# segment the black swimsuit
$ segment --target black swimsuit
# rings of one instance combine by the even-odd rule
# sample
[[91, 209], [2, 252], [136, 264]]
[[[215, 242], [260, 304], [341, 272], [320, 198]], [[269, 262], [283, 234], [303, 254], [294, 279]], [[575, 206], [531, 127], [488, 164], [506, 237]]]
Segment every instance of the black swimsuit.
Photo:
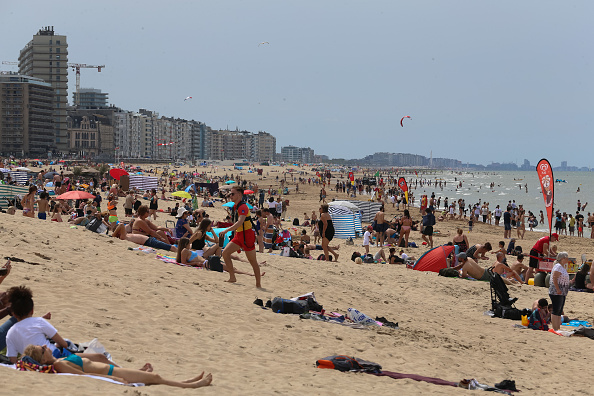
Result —
[[202, 237], [193, 241], [192, 244], [192, 250], [203, 250], [205, 246], [205, 243], [206, 233], [203, 233]]
[[[334, 226], [333, 225], [332, 220], [327, 220], [327, 223], [323, 233], [322, 234], [324, 237], [330, 241], [333, 239], [335, 232]], [[322, 224], [323, 226], [323, 223], [320, 219], [320, 221]]]

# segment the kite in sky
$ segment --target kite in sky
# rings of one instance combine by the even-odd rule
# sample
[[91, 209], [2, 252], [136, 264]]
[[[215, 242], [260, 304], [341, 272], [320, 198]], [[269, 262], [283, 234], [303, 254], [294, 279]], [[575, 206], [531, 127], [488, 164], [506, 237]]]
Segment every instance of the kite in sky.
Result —
[[259, 46], [265, 44], [269, 44], [269, 42], [265, 41], [266, 42], [262, 42], [257, 45]]
[[187, 97], [183, 100], [186, 101], [190, 99], [192, 99], [192, 97], [190, 96]]
[[411, 117], [407, 115], [407, 116], [402, 117], [400, 122], [402, 127], [403, 127], [403, 120], [406, 118], [412, 119]]

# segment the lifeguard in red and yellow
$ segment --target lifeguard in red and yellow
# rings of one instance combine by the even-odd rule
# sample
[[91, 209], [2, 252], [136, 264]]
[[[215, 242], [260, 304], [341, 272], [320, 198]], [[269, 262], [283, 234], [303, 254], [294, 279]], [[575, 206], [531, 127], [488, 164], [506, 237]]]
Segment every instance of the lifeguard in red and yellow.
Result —
[[227, 245], [222, 253], [223, 258], [230, 276], [228, 282], [236, 282], [236, 279], [231, 254], [240, 249], [244, 251], [248, 260], [252, 266], [256, 280], [256, 287], [261, 288], [261, 277], [259, 264], [257, 263], [255, 246], [256, 244], [256, 235], [252, 225], [252, 222], [248, 206], [243, 200], [243, 195], [244, 189], [238, 186], [231, 189], [231, 199], [234, 203], [232, 214], [233, 225], [224, 230], [219, 233], [219, 238], [223, 238], [230, 231], [235, 231], [234, 237]]

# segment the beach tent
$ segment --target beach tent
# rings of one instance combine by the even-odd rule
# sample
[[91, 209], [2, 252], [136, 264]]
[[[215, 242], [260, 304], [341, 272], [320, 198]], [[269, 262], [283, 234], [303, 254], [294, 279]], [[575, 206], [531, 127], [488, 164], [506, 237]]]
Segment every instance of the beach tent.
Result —
[[2, 168], [1, 170], [4, 175], [4, 180], [6, 180], [7, 175], [10, 175], [13, 181], [20, 185], [25, 185], [29, 179], [28, 175], [26, 171], [14, 171]]
[[129, 175], [129, 187], [130, 189], [134, 187], [142, 191], [150, 190], [152, 189], [159, 190], [158, 182], [158, 178], [156, 177], [136, 175]]
[[4, 210], [8, 208], [9, 204], [7, 199], [14, 199], [15, 196], [20, 196], [21, 198], [29, 192], [29, 187], [25, 186], [9, 185], [4, 184], [0, 184], [0, 208], [4, 209]]
[[355, 211], [352, 209], [345, 206], [337, 205], [329, 206], [329, 211], [335, 230], [335, 237], [341, 239], [355, 238], [362, 235], [361, 215], [359, 211]]
[[359, 208], [361, 215], [361, 222], [371, 223], [382, 205], [381, 203], [365, 201], [349, 200], [348, 202], [354, 204]]
[[442, 268], [447, 268], [447, 263], [446, 259], [448, 255], [452, 253], [456, 246], [450, 245], [443, 245], [434, 248], [424, 253], [415, 263], [412, 267], [412, 269], [423, 271], [439, 272]]

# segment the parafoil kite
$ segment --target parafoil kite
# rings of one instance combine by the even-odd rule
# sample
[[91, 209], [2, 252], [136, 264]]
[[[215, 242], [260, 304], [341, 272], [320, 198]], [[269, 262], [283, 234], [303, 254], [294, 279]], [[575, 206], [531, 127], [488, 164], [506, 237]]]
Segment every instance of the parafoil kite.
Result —
[[402, 117], [400, 122], [402, 127], [403, 127], [403, 120], [406, 118], [413, 119], [409, 116], [405, 116], [403, 117]]
[[186, 101], [190, 99], [192, 99], [192, 97], [190, 96], [187, 97], [183, 100]]
[[266, 42], [261, 42], [257, 45], [259, 46], [265, 44], [269, 44], [269, 42], [265, 41]]

